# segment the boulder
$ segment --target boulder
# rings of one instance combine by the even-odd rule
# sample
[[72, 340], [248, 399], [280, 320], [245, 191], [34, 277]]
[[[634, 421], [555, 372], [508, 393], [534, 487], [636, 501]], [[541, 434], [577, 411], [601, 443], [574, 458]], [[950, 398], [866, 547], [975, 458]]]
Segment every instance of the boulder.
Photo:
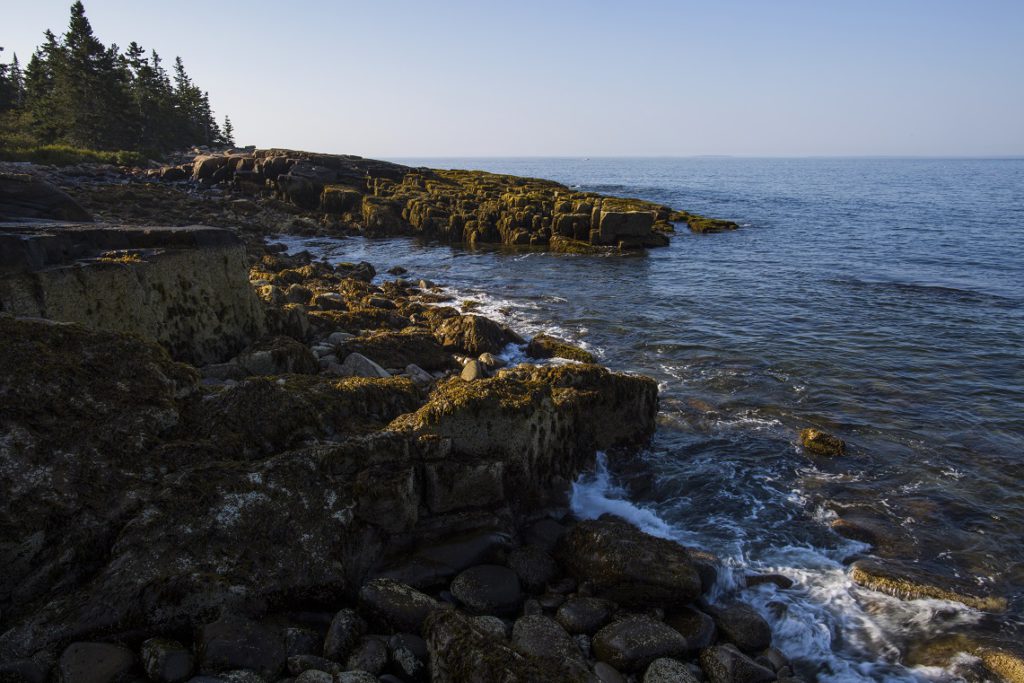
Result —
[[469, 611], [479, 614], [506, 615], [513, 614], [522, 603], [523, 597], [517, 576], [511, 569], [496, 565], [480, 565], [461, 572], [452, 582], [450, 590], [455, 599]]
[[295, 677], [306, 671], [314, 670], [333, 674], [340, 673], [344, 668], [338, 663], [329, 659], [311, 654], [291, 655], [287, 660], [288, 673]]
[[400, 679], [406, 681], [411, 680], [415, 681], [425, 677], [426, 669], [425, 661], [427, 657], [426, 643], [418, 636], [407, 634], [397, 634], [388, 639], [388, 648], [390, 668]]
[[306, 374], [315, 374], [319, 372], [319, 365], [315, 356], [309, 347], [287, 336], [279, 336], [261, 340], [249, 346], [232, 361], [251, 375]]
[[508, 556], [508, 565], [516, 574], [525, 590], [534, 594], [542, 592], [548, 583], [554, 580], [559, 575], [559, 569], [553, 557], [542, 549], [535, 546], [522, 546], [513, 550]]
[[150, 680], [160, 683], [180, 683], [188, 679], [192, 674], [195, 664], [195, 659], [190, 649], [178, 641], [164, 638], [151, 638], [143, 642], [140, 653], [143, 667]]
[[642, 683], [699, 683], [699, 679], [691, 672], [688, 666], [679, 660], [667, 658], [660, 658], [652, 662], [644, 674]]
[[534, 359], [561, 358], [578, 361], [584, 363], [592, 363], [596, 362], [594, 355], [574, 345], [545, 334], [538, 334], [530, 340], [526, 350], [527, 355]]
[[476, 360], [471, 360], [464, 366], [460, 376], [461, 379], [465, 381], [474, 381], [480, 379], [484, 379], [486, 376], [486, 370], [482, 363]]
[[586, 663], [575, 640], [555, 621], [549, 617], [541, 615], [519, 617], [514, 624], [512, 634], [512, 644], [515, 649], [524, 654], [542, 658], [554, 659], [566, 662], [578, 662], [581, 666]]
[[323, 655], [325, 659], [335, 662], [345, 662], [367, 629], [367, 624], [353, 609], [341, 609], [333, 618], [326, 634], [323, 646]]
[[712, 647], [702, 650], [700, 654], [700, 666], [711, 683], [765, 683], [776, 680], [776, 674], [771, 670], [758, 664], [742, 653], [733, 644], [726, 644]]
[[430, 372], [450, 370], [457, 368], [451, 354], [443, 349], [430, 333], [422, 330], [410, 329], [398, 332], [388, 331], [375, 332], [365, 336], [355, 337], [338, 344], [338, 355], [343, 358], [350, 353], [359, 353], [372, 359], [385, 368], [403, 368], [411, 364]]
[[224, 616], [216, 621], [202, 627], [199, 631], [196, 642], [200, 674], [215, 674], [236, 669], [248, 669], [268, 679], [273, 679], [286, 665], [286, 653], [281, 635], [273, 628], [245, 618], [232, 616]]
[[441, 605], [437, 600], [409, 586], [390, 579], [381, 578], [369, 581], [360, 589], [359, 596], [360, 609], [376, 624], [399, 632], [419, 633], [427, 616]]
[[616, 605], [611, 601], [599, 598], [577, 595], [569, 598], [557, 610], [555, 618], [569, 633], [592, 635], [605, 625], [610, 622], [616, 611]]
[[674, 542], [650, 536], [621, 519], [606, 515], [597, 520], [584, 521], [569, 531], [560, 543], [557, 554], [564, 567], [579, 580], [592, 582], [594, 594], [627, 606], [673, 606], [691, 602], [701, 595], [701, 580], [696, 568], [686, 550]]
[[376, 676], [383, 672], [388, 660], [388, 651], [386, 643], [379, 637], [369, 636], [361, 639], [348, 658], [345, 666], [346, 670], [352, 671], [359, 670], [368, 672]]
[[619, 671], [636, 672], [642, 671], [655, 660], [664, 657], [680, 657], [685, 655], [687, 648], [686, 640], [676, 631], [665, 624], [649, 617], [633, 616], [616, 621], [602, 628], [593, 638], [593, 647], [595, 655], [598, 659], [612, 665]]
[[373, 361], [359, 353], [349, 353], [341, 365], [338, 373], [343, 376], [352, 377], [383, 378], [391, 377], [389, 372]]
[[61, 655], [57, 665], [57, 679], [63, 683], [118, 683], [127, 679], [135, 663], [134, 653], [127, 648], [116, 644], [91, 642], [77, 642], [67, 647]]
[[434, 336], [445, 350], [461, 353], [475, 357], [487, 352], [500, 353], [508, 344], [521, 344], [524, 340], [508, 328], [487, 318], [477, 315], [465, 315], [442, 320], [434, 329]]
[[721, 636], [734, 644], [742, 651], [749, 653], [757, 653], [771, 646], [771, 629], [766, 620], [754, 609], [748, 605], [741, 603], [735, 603], [724, 607], [715, 608], [712, 613], [715, 624]]
[[423, 625], [430, 658], [432, 680], [454, 683], [471, 683], [479, 681], [502, 681], [506, 683], [535, 683], [539, 681], [562, 681], [566, 683], [588, 683], [593, 680], [586, 670], [573, 663], [528, 655], [519, 652], [483, 628], [472, 619], [452, 609], [434, 611]]
[[840, 456], [845, 454], [845, 442], [837, 437], [817, 429], [812, 428], [808, 428], [800, 431], [800, 442], [802, 447], [806, 450], [817, 455], [828, 456]]
[[709, 615], [695, 608], [687, 606], [677, 608], [666, 617], [666, 623], [685, 637], [690, 652], [696, 652], [709, 646], [715, 642], [717, 633], [714, 619]]

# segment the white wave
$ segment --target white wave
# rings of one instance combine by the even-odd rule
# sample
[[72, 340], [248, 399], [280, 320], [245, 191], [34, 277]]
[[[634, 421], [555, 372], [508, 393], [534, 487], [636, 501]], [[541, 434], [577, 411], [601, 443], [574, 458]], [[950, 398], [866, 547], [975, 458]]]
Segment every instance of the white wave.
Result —
[[[770, 623], [774, 643], [789, 659], [817, 667], [817, 679], [828, 683], [950, 681], [960, 680], [950, 668], [902, 666], [897, 641], [905, 636], [926, 640], [930, 635], [980, 620], [981, 614], [956, 603], [933, 600], [901, 600], [854, 585], [842, 560], [868, 547], [854, 540], [845, 540], [833, 548], [786, 546], [774, 548], [755, 560], [745, 556], [745, 543], [738, 543], [729, 548], [710, 548], [726, 555], [708, 599], [713, 603], [737, 597], [757, 610]], [[590, 520], [610, 512], [651, 535], [672, 540], [688, 546], [703, 547], [700, 538], [665, 521], [656, 512], [633, 503], [609, 471], [606, 454], [598, 453], [594, 471], [580, 476], [572, 485], [570, 504], [575, 516]], [[745, 576], [748, 572], [780, 574], [794, 581], [794, 587], [784, 590], [769, 582], [746, 588]], [[821, 523], [829, 520], [829, 512], [821, 507], [816, 516]], [[723, 514], [718, 524], [740, 524]], [[799, 492], [778, 492], [781, 496], [801, 498]]]

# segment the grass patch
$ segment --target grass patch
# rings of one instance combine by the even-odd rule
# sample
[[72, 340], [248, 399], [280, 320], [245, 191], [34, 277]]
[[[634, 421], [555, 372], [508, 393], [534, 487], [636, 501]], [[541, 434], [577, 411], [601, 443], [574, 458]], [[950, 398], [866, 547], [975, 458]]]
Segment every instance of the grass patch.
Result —
[[64, 166], [85, 163], [111, 164], [121, 166], [143, 166], [149, 161], [143, 153], [122, 150], [114, 151], [106, 151], [78, 148], [67, 145], [39, 145], [23, 147], [0, 147], [0, 160], [5, 161], [31, 162], [41, 164]]

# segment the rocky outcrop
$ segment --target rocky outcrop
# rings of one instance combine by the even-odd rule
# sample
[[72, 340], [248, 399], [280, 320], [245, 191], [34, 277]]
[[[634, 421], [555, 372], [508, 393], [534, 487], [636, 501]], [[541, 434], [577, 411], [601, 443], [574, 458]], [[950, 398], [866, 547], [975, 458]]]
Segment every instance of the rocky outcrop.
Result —
[[91, 221], [93, 217], [70, 196], [52, 184], [32, 174], [0, 172], [0, 221], [7, 221], [19, 219], [40, 219], [78, 221]]
[[846, 445], [844, 441], [835, 436], [814, 428], [806, 428], [800, 432], [799, 438], [801, 446], [807, 451], [816, 455], [829, 456], [840, 456], [845, 454], [846, 450]]
[[538, 334], [530, 340], [526, 350], [528, 357], [539, 359], [556, 358], [562, 358], [585, 363], [593, 363], [597, 361], [591, 353], [583, 349], [546, 334]]
[[325, 155], [291, 150], [271, 149], [200, 155], [180, 166], [151, 170], [148, 178], [179, 181], [184, 177], [203, 188], [218, 184], [242, 195], [263, 196], [269, 194], [305, 211], [327, 217], [338, 227], [344, 226], [371, 235], [416, 234], [455, 243], [496, 243], [550, 248], [578, 253], [665, 246], [675, 223], [686, 223], [694, 232], [715, 232], [737, 228], [735, 223], [702, 217], [643, 200], [607, 197], [594, 193], [576, 191], [552, 181], [473, 171], [414, 168], [347, 155]]
[[132, 333], [161, 343], [175, 358], [198, 364], [225, 360], [265, 333], [264, 310], [245, 278], [246, 253], [237, 235], [228, 230], [204, 227], [174, 228], [63, 224], [10, 224], [0, 224], [0, 311], [16, 315], [80, 323], [95, 329]]

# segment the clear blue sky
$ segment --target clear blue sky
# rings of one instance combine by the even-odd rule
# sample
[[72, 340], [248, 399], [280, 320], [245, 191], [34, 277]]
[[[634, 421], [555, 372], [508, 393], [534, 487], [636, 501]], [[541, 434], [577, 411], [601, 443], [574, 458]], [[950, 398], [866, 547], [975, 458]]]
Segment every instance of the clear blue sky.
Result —
[[[431, 156], [632, 155], [1024, 155], [1024, 0], [872, 0], [626, 1], [579, 0], [322, 2], [84, 0], [98, 38], [124, 46], [132, 40], [159, 51], [168, 63], [179, 54], [197, 83], [209, 91], [217, 116], [231, 115], [239, 143], [387, 157]], [[0, 43], [26, 61], [47, 27], [64, 32], [71, 0], [0, 0]]]

